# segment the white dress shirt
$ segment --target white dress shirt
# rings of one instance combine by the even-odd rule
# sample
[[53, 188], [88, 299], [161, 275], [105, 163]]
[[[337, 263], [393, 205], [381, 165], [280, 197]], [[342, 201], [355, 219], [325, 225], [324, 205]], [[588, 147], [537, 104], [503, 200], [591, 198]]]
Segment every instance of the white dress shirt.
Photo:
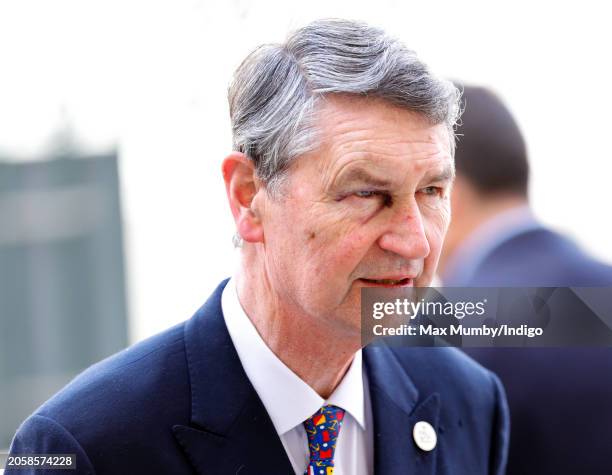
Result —
[[222, 295], [222, 309], [226, 325], [245, 372], [267, 411], [287, 453], [296, 475], [303, 475], [309, 461], [308, 441], [303, 423], [324, 405], [332, 404], [345, 410], [345, 418], [338, 437], [334, 458], [334, 475], [371, 475], [373, 471], [373, 425], [367, 378], [363, 368], [361, 350], [356, 353], [352, 363], [342, 380], [327, 400], [322, 398], [279, 359], [268, 347], [239, 303], [234, 277], [227, 284]]

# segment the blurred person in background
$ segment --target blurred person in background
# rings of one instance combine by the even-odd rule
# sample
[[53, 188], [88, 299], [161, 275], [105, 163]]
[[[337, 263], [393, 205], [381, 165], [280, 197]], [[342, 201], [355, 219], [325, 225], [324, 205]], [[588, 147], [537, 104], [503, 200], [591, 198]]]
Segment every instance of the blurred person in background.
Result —
[[435, 78], [413, 52], [380, 30], [361, 23], [325, 19], [298, 30], [284, 44], [259, 47], [239, 66], [229, 92], [234, 150], [221, 165], [228, 198], [241, 244], [239, 269], [231, 279], [223, 281], [193, 318], [90, 368], [34, 413], [19, 429], [12, 446], [13, 453], [77, 453], [77, 473], [115, 474], [130, 473], [284, 475], [291, 473], [312, 475], [421, 474], [503, 474], [508, 441], [507, 406], [499, 379], [456, 349], [362, 347], [360, 300], [362, 287], [428, 286], [434, 274], [450, 216], [450, 190], [453, 177], [454, 126], [459, 109], [458, 92], [452, 83]]
[[[466, 287], [505, 286], [521, 287], [612, 286], [612, 268], [591, 258], [568, 238], [540, 224], [531, 212], [528, 197], [529, 165], [525, 141], [509, 110], [493, 92], [481, 87], [465, 86], [463, 95], [465, 108], [459, 129], [456, 156], [456, 179], [452, 193], [452, 218], [441, 257], [439, 271], [444, 286]], [[511, 440], [508, 470], [509, 475], [542, 474], [607, 474], [612, 472], [612, 349], [603, 348], [531, 349], [470, 349], [465, 352], [499, 375], [507, 390], [511, 415]], [[579, 192], [586, 184], [577, 184], [575, 192], [578, 200], [589, 196]], [[572, 166], [580, 166], [578, 158]], [[585, 201], [586, 208], [594, 205]]]

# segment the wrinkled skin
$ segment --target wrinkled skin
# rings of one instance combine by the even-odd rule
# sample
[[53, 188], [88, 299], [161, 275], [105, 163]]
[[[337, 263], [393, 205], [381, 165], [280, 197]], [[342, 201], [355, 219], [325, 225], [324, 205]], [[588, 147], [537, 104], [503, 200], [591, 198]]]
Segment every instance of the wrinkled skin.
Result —
[[360, 279], [400, 278], [411, 277], [408, 285], [425, 286], [430, 284], [437, 265], [443, 240], [450, 221], [449, 195], [454, 173], [448, 131], [444, 125], [431, 125], [422, 116], [378, 100], [335, 96], [326, 99], [319, 118], [322, 144], [317, 150], [299, 157], [291, 167], [280, 198], [272, 198], [262, 186], [255, 194], [251, 206], [256, 212], [262, 229], [260, 242], [256, 244], [257, 262], [262, 263], [266, 289], [273, 293], [277, 312], [300, 320], [304, 330], [310, 326], [324, 328], [333, 333], [355, 335], [360, 329], [360, 288], [367, 284]]

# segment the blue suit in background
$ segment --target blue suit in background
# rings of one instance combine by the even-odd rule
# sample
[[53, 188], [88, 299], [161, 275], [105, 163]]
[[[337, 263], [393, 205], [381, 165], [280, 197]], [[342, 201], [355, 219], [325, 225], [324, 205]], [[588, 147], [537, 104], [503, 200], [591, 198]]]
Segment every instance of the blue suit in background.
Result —
[[[467, 349], [467, 353], [499, 376], [506, 389], [510, 408], [512, 433], [507, 473], [511, 475], [582, 474], [612, 474], [612, 348], [522, 349], [500, 348], [495, 349]], [[524, 217], [503, 232], [494, 232], [487, 237], [483, 236], [457, 252], [449, 272], [443, 279], [445, 286], [587, 287], [612, 286], [612, 268], [585, 255], [571, 240], [538, 224], [527, 212]]]
[[[27, 419], [13, 439], [12, 454], [45, 453], [77, 454], [77, 474], [119, 474], [288, 475], [294, 471], [271, 421], [242, 367], [224, 322], [220, 303], [224, 281], [193, 318], [89, 368]], [[370, 388], [374, 430], [375, 473], [381, 475], [407, 474], [414, 475], [436, 474], [457, 475], [501, 474], [505, 465], [508, 437], [508, 413], [503, 390], [496, 377], [457, 350], [448, 348], [394, 349], [383, 346], [364, 349], [364, 361]], [[428, 421], [436, 431], [439, 442], [432, 452], [421, 451], [413, 442], [412, 430], [417, 421]], [[66, 475], [66, 470], [30, 472]], [[10, 471], [6, 474], [25, 474], [29, 471]]]

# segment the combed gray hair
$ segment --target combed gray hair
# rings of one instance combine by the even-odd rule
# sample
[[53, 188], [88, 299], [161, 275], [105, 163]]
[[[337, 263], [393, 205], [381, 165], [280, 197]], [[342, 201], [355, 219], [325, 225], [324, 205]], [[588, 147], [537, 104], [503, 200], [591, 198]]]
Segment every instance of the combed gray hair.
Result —
[[452, 83], [435, 77], [413, 52], [380, 29], [358, 22], [336, 19], [327, 19], [313, 22], [290, 35], [284, 44], [272, 44], [260, 46], [247, 57], [238, 68], [229, 89], [229, 100], [234, 149], [245, 154], [253, 160], [257, 175], [273, 195], [294, 158], [317, 148], [316, 114], [318, 102], [327, 94], [349, 94], [379, 98], [422, 115], [433, 125], [445, 123], [449, 129], [451, 152], [454, 152], [454, 129], [460, 113], [459, 103], [460, 93]]

